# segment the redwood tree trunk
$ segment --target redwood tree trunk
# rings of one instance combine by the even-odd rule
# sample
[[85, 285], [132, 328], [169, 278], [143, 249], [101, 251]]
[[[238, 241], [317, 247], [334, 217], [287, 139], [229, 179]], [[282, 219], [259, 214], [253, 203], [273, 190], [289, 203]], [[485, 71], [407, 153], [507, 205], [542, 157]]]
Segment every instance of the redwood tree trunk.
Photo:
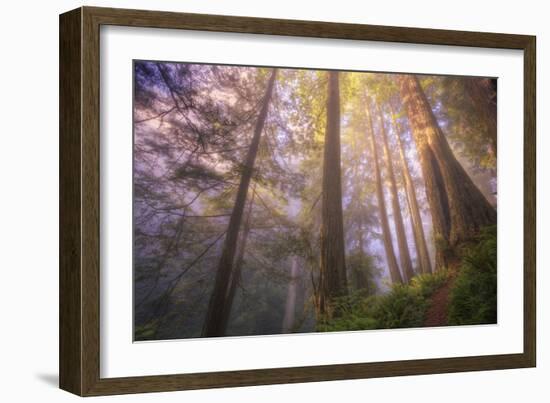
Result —
[[[454, 156], [445, 136], [440, 128], [427, 99], [416, 76], [410, 75], [403, 75], [400, 80], [402, 97], [407, 109], [410, 123], [420, 159], [423, 175], [426, 182], [426, 191], [431, 210], [437, 251], [436, 267], [447, 264], [446, 251], [462, 242], [472, 240], [482, 226], [496, 224], [496, 212], [480, 191]], [[441, 241], [449, 247], [442, 247], [440, 240]]]
[[229, 289], [229, 284], [232, 273], [238, 237], [249, 186], [261, 137], [268, 111], [277, 72], [277, 69], [273, 69], [267, 85], [260, 112], [257, 119], [253, 136], [242, 171], [241, 180], [239, 185], [233, 210], [230, 219], [219, 263], [214, 286], [209, 303], [202, 333], [202, 337], [208, 337], [223, 336], [223, 316], [225, 308], [226, 299]]
[[409, 251], [401, 210], [395, 177], [392, 160], [388, 143], [388, 138], [384, 123], [382, 113], [378, 104], [376, 104], [376, 107], [380, 123], [380, 129], [382, 134], [384, 153], [388, 176], [390, 181], [390, 190], [394, 223], [397, 238], [399, 253], [401, 268], [406, 283], [410, 282], [414, 274]]
[[341, 181], [340, 142], [340, 110], [339, 77], [338, 72], [330, 71], [328, 76], [327, 116], [324, 149], [322, 189], [322, 218], [320, 239], [321, 243], [321, 258], [318, 308], [321, 315], [330, 314], [330, 301], [335, 297], [347, 294], [347, 282], [345, 261]]
[[423, 224], [417, 199], [415, 186], [411, 176], [409, 167], [407, 161], [403, 144], [401, 138], [402, 129], [399, 123], [396, 119], [392, 109], [392, 119], [396, 133], [401, 162], [402, 175], [405, 182], [405, 187], [407, 195], [407, 199], [416, 247], [419, 265], [422, 273], [432, 273], [432, 267], [425, 236]]
[[387, 214], [385, 203], [380, 170], [379, 166], [377, 148], [374, 133], [374, 129], [370, 110], [370, 106], [367, 101], [366, 113], [368, 120], [368, 126], [370, 134], [371, 153], [374, 163], [376, 182], [376, 189], [383, 240], [390, 277], [393, 283], [403, 283], [403, 279], [400, 272], [395, 255]]

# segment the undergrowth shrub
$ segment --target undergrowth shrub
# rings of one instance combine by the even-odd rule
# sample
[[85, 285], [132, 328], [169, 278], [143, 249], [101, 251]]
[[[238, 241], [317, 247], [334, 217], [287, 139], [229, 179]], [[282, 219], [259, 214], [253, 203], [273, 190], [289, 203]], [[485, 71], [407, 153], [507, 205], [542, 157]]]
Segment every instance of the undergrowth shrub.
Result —
[[[433, 274], [423, 274], [415, 276], [408, 285], [394, 284], [387, 294], [370, 296], [360, 291], [334, 300], [334, 312], [339, 313], [332, 318], [318, 323], [317, 331], [339, 331], [418, 327], [423, 325], [431, 297], [449, 278], [449, 272], [441, 270]], [[482, 229], [475, 244], [464, 248], [461, 252], [463, 258], [449, 295], [448, 318], [448, 325], [490, 324], [496, 323], [497, 315], [497, 238], [496, 225]]]
[[442, 270], [434, 274], [426, 274], [415, 276], [409, 285], [393, 284], [388, 294], [369, 296], [361, 292], [354, 292], [347, 296], [336, 299], [333, 304], [334, 311], [339, 313], [334, 317], [317, 324], [317, 331], [342, 331], [397, 328], [418, 327], [423, 325], [426, 312], [429, 306], [429, 298], [448, 278], [446, 271]]
[[450, 294], [449, 309], [449, 325], [487, 324], [496, 323], [497, 317], [497, 233], [496, 226], [483, 228], [479, 236], [478, 243], [469, 249], [466, 253]]

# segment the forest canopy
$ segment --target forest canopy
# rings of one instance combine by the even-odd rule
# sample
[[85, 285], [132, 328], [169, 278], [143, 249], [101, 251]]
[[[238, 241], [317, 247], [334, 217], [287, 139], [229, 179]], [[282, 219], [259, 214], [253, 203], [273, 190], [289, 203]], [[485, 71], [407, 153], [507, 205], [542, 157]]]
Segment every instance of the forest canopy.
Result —
[[497, 79], [489, 78], [215, 65], [148, 61], [134, 61], [134, 194], [134, 340], [150, 340], [491, 323], [496, 323], [496, 243]]

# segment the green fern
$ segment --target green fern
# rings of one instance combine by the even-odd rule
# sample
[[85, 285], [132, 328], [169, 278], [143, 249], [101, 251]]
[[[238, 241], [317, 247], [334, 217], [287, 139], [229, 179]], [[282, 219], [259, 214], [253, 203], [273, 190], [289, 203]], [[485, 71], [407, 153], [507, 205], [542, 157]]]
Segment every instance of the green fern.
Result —
[[479, 237], [479, 242], [473, 247], [468, 250], [464, 258], [450, 295], [449, 314], [449, 325], [495, 324], [497, 320], [497, 233], [496, 226], [491, 226], [483, 229]]

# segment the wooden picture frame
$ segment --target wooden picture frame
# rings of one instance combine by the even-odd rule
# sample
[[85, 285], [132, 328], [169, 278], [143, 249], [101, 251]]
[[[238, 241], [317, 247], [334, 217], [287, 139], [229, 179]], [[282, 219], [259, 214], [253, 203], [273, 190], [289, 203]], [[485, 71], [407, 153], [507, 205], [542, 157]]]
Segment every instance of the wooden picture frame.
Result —
[[[60, 388], [78, 395], [86, 396], [286, 383], [319, 381], [533, 367], [536, 362], [535, 262], [536, 250], [536, 150], [535, 146], [536, 80], [536, 42], [534, 36], [317, 22], [101, 8], [82, 7], [60, 15], [60, 346]], [[99, 112], [100, 29], [102, 25], [160, 28], [326, 38], [523, 50], [524, 56], [524, 304], [523, 353], [513, 354], [314, 366], [117, 378], [100, 378], [99, 256], [100, 232]]]

